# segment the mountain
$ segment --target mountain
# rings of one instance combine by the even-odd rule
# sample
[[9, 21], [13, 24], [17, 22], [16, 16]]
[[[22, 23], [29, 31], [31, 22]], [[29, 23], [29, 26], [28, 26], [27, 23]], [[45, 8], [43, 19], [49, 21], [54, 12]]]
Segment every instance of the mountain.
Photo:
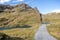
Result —
[[54, 12], [56, 11], [45, 14], [43, 19], [46, 21], [49, 21], [54, 22], [60, 20], [59, 16], [60, 18], [60, 12]]
[[13, 6], [8, 5], [4, 5], [0, 4], [0, 28], [19, 28], [24, 26], [25, 25], [30, 25], [31, 27], [31, 25], [36, 23], [40, 23], [40, 14], [37, 8], [36, 7], [34, 8], [31, 7], [27, 4], [20, 4]]

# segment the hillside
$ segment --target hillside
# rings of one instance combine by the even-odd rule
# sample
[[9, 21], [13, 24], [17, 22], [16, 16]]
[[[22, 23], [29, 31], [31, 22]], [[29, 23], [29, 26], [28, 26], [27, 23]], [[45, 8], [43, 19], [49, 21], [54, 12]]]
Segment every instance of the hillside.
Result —
[[[39, 11], [36, 9], [35, 8], [31, 8], [30, 6], [27, 5], [27, 4], [19, 4], [19, 5], [14, 6], [13, 8], [9, 6], [6, 6], [6, 7], [2, 6], [2, 9], [4, 9], [4, 10], [2, 10], [3, 12], [0, 12], [0, 27], [10, 28], [10, 27], [24, 26], [24, 25], [29, 25], [33, 23], [40, 23], [40, 14], [39, 14]], [[4, 8], [5, 8], [5, 9]], [[12, 9], [11, 9], [12, 8]]]
[[59, 40], [60, 40], [60, 30], [59, 32], [60, 28], [60, 13], [56, 12], [51, 12], [53, 13], [49, 13], [45, 15], [44, 14], [44, 18], [45, 22], [47, 19], [47, 21], [52, 23], [49, 25], [47, 25], [48, 30], [50, 34], [57, 38]]
[[[14, 6], [6, 5], [0, 5], [0, 32], [4, 33], [9, 36], [12, 37], [18, 37], [17, 39], [20, 40], [21, 39], [18, 39], [19, 38], [21, 38], [25, 40], [33, 40], [33, 37], [39, 26], [41, 22], [40, 21], [40, 14], [37, 8], [35, 8], [37, 7], [33, 8], [26, 4], [19, 4]], [[13, 40], [12, 38], [11, 40]], [[16, 40], [15, 38], [14, 40]]]
[[43, 16], [47, 19], [44, 19], [52, 22], [55, 22], [59, 20], [60, 19], [59, 16], [60, 18], [60, 13], [52, 12], [53, 13], [49, 13]]

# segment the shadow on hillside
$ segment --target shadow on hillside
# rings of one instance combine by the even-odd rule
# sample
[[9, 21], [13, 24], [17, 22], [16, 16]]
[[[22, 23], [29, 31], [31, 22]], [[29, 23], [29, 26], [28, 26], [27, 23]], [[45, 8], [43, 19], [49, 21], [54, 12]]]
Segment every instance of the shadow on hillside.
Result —
[[23, 38], [17, 37], [11, 37], [7, 40], [25, 40]]
[[23, 28], [29, 28], [33, 26], [25, 25], [23, 26], [16, 26], [16, 28], [20, 28], [18, 27]]
[[25, 40], [23, 38], [17, 37], [7, 37], [9, 38], [5, 37], [1, 37], [3, 38], [0, 38], [0, 40]]
[[5, 27], [0, 27], [0, 30], [6, 30], [10, 29], [21, 28], [28, 28], [33, 27], [28, 25], [20, 26], [16, 25], [18, 26], [12, 27], [7, 26], [9, 27], [7, 27], [3, 26]]
[[4, 12], [5, 9], [0, 8], [0, 13]]
[[11, 37], [3, 33], [0, 33], [0, 40], [25, 40], [23, 38], [17, 37]]

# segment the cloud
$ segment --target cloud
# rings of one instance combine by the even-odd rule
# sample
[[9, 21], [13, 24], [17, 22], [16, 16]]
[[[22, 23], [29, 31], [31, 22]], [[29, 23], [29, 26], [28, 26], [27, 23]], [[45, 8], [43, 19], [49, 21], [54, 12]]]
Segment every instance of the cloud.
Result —
[[25, 0], [23, 0], [13, 0], [13, 2], [21, 2]]
[[0, 0], [0, 4], [4, 4], [5, 2], [9, 3], [10, 1], [13, 2], [21, 2], [25, 0]]
[[25, 1], [23, 0], [17, 0], [20, 1]]
[[0, 0], [1, 5], [2, 4], [6, 2], [9, 2], [11, 0]]
[[60, 9], [56, 9], [52, 11], [50, 12], [60, 12]]

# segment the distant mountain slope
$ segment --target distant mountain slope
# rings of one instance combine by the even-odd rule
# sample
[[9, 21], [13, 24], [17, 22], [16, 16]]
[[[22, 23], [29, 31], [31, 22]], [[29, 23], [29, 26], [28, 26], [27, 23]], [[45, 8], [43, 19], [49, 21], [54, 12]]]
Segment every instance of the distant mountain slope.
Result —
[[53, 21], [51, 22], [55, 21], [60, 20], [60, 13], [56, 12], [52, 12], [44, 15], [44, 20]]

